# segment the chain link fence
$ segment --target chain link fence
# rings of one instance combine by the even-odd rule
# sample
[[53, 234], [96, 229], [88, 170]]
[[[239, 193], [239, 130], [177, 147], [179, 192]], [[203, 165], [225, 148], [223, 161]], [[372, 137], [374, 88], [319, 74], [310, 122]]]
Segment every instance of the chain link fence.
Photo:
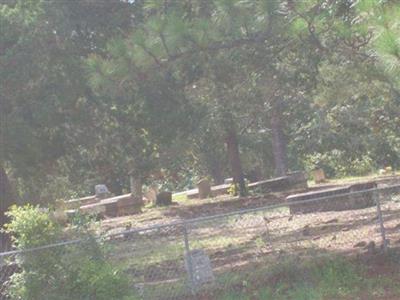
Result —
[[[243, 282], [257, 281], [268, 272], [268, 268], [289, 257], [301, 260], [334, 253], [353, 253], [354, 251], [379, 252], [400, 243], [400, 184], [349, 193], [346, 197], [357, 199], [372, 197], [373, 205], [365, 208], [340, 210], [323, 210], [324, 204], [339, 199], [344, 195], [335, 195], [244, 210], [141, 229], [133, 229], [111, 234], [106, 237], [105, 243], [110, 260], [127, 275], [139, 299], [217, 299], [220, 292], [238, 289], [243, 286]], [[0, 254], [0, 300], [9, 299], [6, 292], [9, 276], [19, 273], [19, 261], [26, 255], [34, 255], [68, 247], [85, 241], [70, 241], [26, 251], [11, 251]], [[298, 207], [306, 208], [307, 213], [300, 213]]]

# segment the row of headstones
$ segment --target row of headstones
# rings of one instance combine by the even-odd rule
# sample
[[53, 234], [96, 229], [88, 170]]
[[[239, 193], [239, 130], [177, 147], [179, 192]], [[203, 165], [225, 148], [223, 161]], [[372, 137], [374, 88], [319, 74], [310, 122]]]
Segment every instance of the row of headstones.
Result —
[[[143, 194], [144, 198], [139, 200], [142, 201], [152, 204], [157, 205], [170, 205], [172, 202], [172, 193], [167, 191], [162, 191], [160, 192], [157, 186], [153, 185]], [[96, 185], [95, 188], [95, 197], [98, 199], [106, 199], [111, 197], [111, 194], [106, 186], [107, 185], [102, 184], [100, 185]], [[130, 196], [134, 197], [134, 195]]]

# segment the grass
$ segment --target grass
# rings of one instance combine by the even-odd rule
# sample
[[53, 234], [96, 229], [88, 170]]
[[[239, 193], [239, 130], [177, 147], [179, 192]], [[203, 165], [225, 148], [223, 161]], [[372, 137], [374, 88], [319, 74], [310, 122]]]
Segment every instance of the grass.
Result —
[[183, 193], [181, 194], [173, 194], [172, 197], [172, 201], [180, 203], [183, 203], [188, 200], [187, 195]]
[[247, 275], [240, 277], [236, 274], [231, 276], [225, 275], [223, 282], [225, 286], [228, 284], [237, 288], [233, 289], [225, 288], [215, 299], [231, 300], [235, 299], [248, 300], [298, 300], [357, 299], [361, 300], [374, 299], [386, 299], [385, 295], [389, 292], [393, 299], [400, 298], [400, 290], [398, 286], [398, 278], [393, 278], [386, 274], [374, 274], [377, 276], [372, 276], [367, 275], [367, 268], [363, 263], [346, 258], [340, 257], [324, 257], [305, 262], [301, 262], [291, 259], [251, 275]]
[[[369, 278], [365, 276], [365, 268], [360, 264], [338, 257], [326, 259], [288, 259], [276, 261], [267, 260], [258, 253], [258, 248], [268, 248], [268, 241], [263, 240], [265, 211], [253, 214], [207, 222], [189, 229], [190, 249], [206, 249], [212, 260], [214, 270], [217, 283], [211, 290], [207, 289], [204, 293], [211, 293], [211, 297], [205, 299], [300, 300], [363, 299], [377, 299], [389, 290], [400, 297], [400, 289], [389, 276]], [[134, 279], [132, 283], [144, 283], [146, 299], [166, 299], [167, 295], [181, 295], [175, 299], [184, 299], [188, 292], [184, 256], [185, 250], [182, 234], [179, 230], [157, 234], [143, 235], [115, 243], [112, 252], [117, 264]], [[211, 198], [200, 201], [188, 199], [185, 194], [174, 196], [173, 200], [188, 207], [217, 202], [219, 206], [223, 201], [231, 201], [231, 197]], [[162, 214], [170, 208], [146, 208], [146, 215], [135, 216], [134, 222], [143, 221], [150, 216], [155, 219], [168, 218]], [[286, 207], [267, 212], [273, 215], [289, 215]], [[343, 183], [373, 177], [351, 177], [339, 180]], [[246, 267], [242, 262], [254, 266], [248, 271], [241, 271]], [[372, 298], [365, 296], [370, 294]]]

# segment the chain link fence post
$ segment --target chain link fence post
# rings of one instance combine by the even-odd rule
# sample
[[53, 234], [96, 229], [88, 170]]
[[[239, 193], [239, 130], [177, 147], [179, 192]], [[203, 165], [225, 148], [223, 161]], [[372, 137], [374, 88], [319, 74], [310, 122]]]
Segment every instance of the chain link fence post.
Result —
[[376, 204], [378, 220], [380, 228], [380, 231], [382, 239], [382, 249], [385, 254], [387, 251], [387, 246], [386, 231], [384, 226], [384, 222], [382, 214], [380, 199], [380, 195], [378, 189], [376, 188], [373, 192], [374, 199]]
[[193, 265], [192, 256], [190, 252], [190, 247], [188, 235], [187, 225], [186, 221], [183, 225], [183, 235], [184, 239], [185, 255], [185, 261], [189, 278], [189, 287], [190, 291], [194, 296], [195, 292], [195, 288], [194, 273]]

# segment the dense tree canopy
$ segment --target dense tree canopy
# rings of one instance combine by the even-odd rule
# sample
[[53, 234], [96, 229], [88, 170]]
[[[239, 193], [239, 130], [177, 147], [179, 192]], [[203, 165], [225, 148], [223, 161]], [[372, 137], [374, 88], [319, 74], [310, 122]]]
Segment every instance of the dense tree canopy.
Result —
[[240, 188], [241, 194], [246, 194], [244, 179], [283, 175], [290, 170], [323, 167], [330, 176], [364, 174], [389, 165], [398, 167], [400, 160], [399, 33], [400, 6], [396, 1], [362, 0], [320, 0], [298, 1], [283, 0], [137, 1], [80, 1], [0, 0], [0, 169], [2, 210], [16, 200], [36, 202], [87, 194], [95, 183], [105, 182], [116, 195], [129, 190], [129, 176], [148, 184], [156, 181], [171, 189], [190, 187], [199, 177], [210, 176], [218, 184], [231, 175]]

